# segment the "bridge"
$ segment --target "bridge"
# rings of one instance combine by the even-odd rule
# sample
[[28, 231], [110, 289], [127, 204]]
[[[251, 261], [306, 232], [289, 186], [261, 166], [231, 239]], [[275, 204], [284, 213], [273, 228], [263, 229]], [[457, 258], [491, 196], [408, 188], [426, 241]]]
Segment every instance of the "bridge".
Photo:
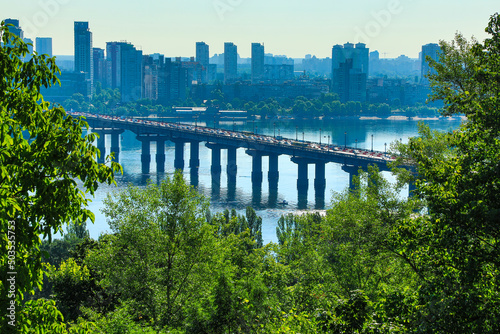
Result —
[[156, 142], [156, 156], [157, 172], [165, 172], [165, 141], [175, 142], [175, 154], [174, 165], [175, 169], [184, 169], [184, 145], [189, 143], [190, 148], [189, 166], [192, 172], [199, 167], [199, 143], [206, 142], [205, 146], [211, 150], [211, 169], [212, 177], [220, 177], [221, 169], [221, 150], [227, 150], [227, 174], [229, 182], [236, 179], [237, 167], [236, 150], [242, 148], [252, 157], [252, 168], [251, 177], [253, 185], [261, 183], [263, 179], [262, 162], [263, 157], [268, 157], [269, 161], [268, 179], [270, 187], [277, 186], [279, 176], [278, 155], [288, 155], [298, 167], [297, 190], [301, 193], [306, 193], [309, 185], [308, 174], [308, 164], [315, 164], [315, 174], [314, 185], [316, 194], [323, 195], [326, 187], [325, 164], [331, 162], [341, 164], [343, 170], [349, 174], [349, 185], [353, 187], [353, 177], [357, 174], [359, 169], [367, 169], [368, 165], [377, 165], [380, 171], [387, 171], [389, 162], [394, 161], [394, 157], [389, 156], [385, 152], [364, 150], [350, 147], [325, 144], [257, 134], [243, 131], [231, 131], [220, 129], [200, 126], [123, 117], [91, 114], [78, 112], [67, 112], [74, 117], [83, 116], [93, 131], [99, 134], [97, 146], [101, 152], [101, 163], [105, 155], [105, 134], [111, 135], [111, 151], [115, 153], [115, 159], [119, 158], [119, 135], [126, 130], [132, 131], [142, 143], [141, 164], [143, 174], [149, 173], [151, 161], [150, 144]]

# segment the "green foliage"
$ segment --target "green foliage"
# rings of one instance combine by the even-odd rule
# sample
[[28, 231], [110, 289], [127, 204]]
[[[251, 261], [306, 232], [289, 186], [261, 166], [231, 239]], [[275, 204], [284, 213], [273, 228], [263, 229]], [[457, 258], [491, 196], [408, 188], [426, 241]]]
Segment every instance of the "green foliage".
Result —
[[205, 220], [204, 214], [208, 204], [204, 198], [185, 182], [181, 173], [177, 172], [173, 177], [166, 180], [159, 185], [150, 184], [144, 189], [131, 187], [106, 199], [104, 212], [114, 233], [108, 236], [100, 248], [90, 252], [88, 262], [103, 278], [101, 283], [108, 292], [120, 294], [122, 301], [129, 303], [135, 311], [135, 315], [151, 320], [155, 327], [161, 328], [167, 324], [171, 327], [181, 326], [192, 303], [210, 288], [211, 277], [210, 272], [211, 264], [216, 266], [217, 248], [213, 228]]
[[126, 304], [121, 307], [109, 313], [105, 316], [90, 309], [84, 309], [85, 316], [88, 317], [93, 325], [91, 333], [108, 334], [120, 334], [124, 333], [133, 334], [149, 334], [162, 333], [162, 331], [155, 330], [150, 322], [145, 321], [141, 318], [135, 319], [130, 315], [134, 313], [129, 305]]
[[63, 236], [67, 239], [69, 239], [74, 238], [78, 240], [82, 240], [90, 237], [89, 231], [88, 230], [86, 226], [86, 222], [83, 222], [79, 224], [73, 223], [68, 225], [67, 232], [65, 236]]
[[361, 290], [355, 290], [350, 292], [349, 299], [341, 300], [333, 309], [333, 311], [325, 311], [319, 318], [319, 322], [323, 331], [325, 332], [342, 333], [364, 333], [363, 329], [367, 326], [365, 324], [369, 317], [369, 300]]
[[27, 301], [22, 311], [19, 315], [19, 319], [18, 320], [21, 325], [19, 329], [19, 333], [55, 333], [60, 334], [67, 333], [66, 328], [62, 314], [55, 306], [55, 302], [50, 300], [39, 299], [37, 300]]
[[277, 333], [282, 334], [295, 333], [314, 334], [319, 332], [319, 327], [315, 319], [305, 312], [297, 312], [294, 310], [288, 312], [283, 312], [278, 316], [273, 317], [270, 322], [267, 323], [260, 328], [255, 331], [255, 333]]
[[57, 268], [54, 266], [48, 265], [48, 273], [49, 279], [53, 286], [54, 296], [57, 302], [57, 305], [60, 311], [65, 315], [66, 319], [72, 320], [76, 320], [81, 314], [79, 309], [80, 305], [84, 304], [91, 295], [91, 282], [89, 269], [85, 266], [78, 265], [73, 258], [70, 258], [64, 262]]
[[473, 38], [470, 43], [462, 34], [457, 33], [454, 40], [450, 42], [442, 41], [439, 43], [441, 50], [438, 60], [428, 58], [429, 65], [436, 71], [427, 75], [432, 89], [431, 101], [443, 100], [445, 104], [443, 115], [450, 115], [458, 113], [467, 113], [462, 104], [463, 97], [478, 90], [478, 84], [475, 73], [480, 61], [473, 51], [474, 45], [477, 45], [477, 41]]
[[[40, 288], [43, 275], [42, 258], [40, 248], [42, 238], [51, 239], [52, 234], [61, 231], [63, 226], [71, 222], [82, 223], [95, 217], [86, 207], [87, 202], [86, 193], [93, 195], [100, 182], [112, 183], [114, 174], [122, 168], [112, 161], [110, 167], [96, 162], [98, 151], [92, 144], [95, 139], [94, 135], [82, 136], [82, 129], [88, 125], [81, 120], [66, 115], [63, 108], [49, 106], [40, 93], [40, 87], [47, 87], [59, 83], [57, 76], [59, 71], [55, 64], [54, 58], [36, 54], [27, 62], [23, 63], [21, 59], [28, 53], [28, 46], [15, 36], [9, 33], [3, 23], [0, 27], [0, 34], [3, 44], [0, 48], [0, 72], [2, 79], [0, 86], [0, 225], [1, 232], [0, 245], [0, 279], [0, 307], [6, 310], [8, 301], [6, 281], [9, 263], [8, 250], [15, 251], [15, 263], [10, 270], [17, 272], [16, 281], [16, 298], [19, 304], [25, 293], [33, 293], [35, 287]], [[0, 326], [6, 326], [4, 314], [2, 313]], [[11, 238], [7, 238], [9, 229]]]
[[222, 214], [222, 216], [218, 215], [213, 217], [208, 218], [211, 224], [218, 226], [220, 235], [226, 237], [232, 234], [236, 235], [248, 231], [250, 237], [254, 242], [253, 248], [260, 248], [263, 246], [262, 231], [262, 218], [258, 216], [253, 208], [247, 207], [245, 212], [245, 216], [238, 215], [234, 209], [230, 212], [226, 209]]
[[352, 290], [363, 290], [372, 300], [383, 285], [409, 284], [407, 270], [398, 255], [386, 241], [392, 227], [409, 218], [419, 206], [418, 200], [412, 199], [399, 199], [400, 184], [392, 185], [382, 178], [376, 167], [371, 167], [368, 173], [361, 173], [357, 181], [357, 187], [353, 190], [347, 190], [335, 196], [332, 207], [327, 213], [324, 230], [321, 236], [322, 242], [321, 247], [331, 268], [331, 278], [337, 283], [335, 293], [343, 298], [349, 298]]
[[52, 263], [49, 267], [49, 279], [44, 279], [44, 285], [42, 296], [50, 296], [56, 300], [57, 306], [63, 314], [66, 320], [74, 321], [82, 315], [82, 309], [86, 307], [91, 308], [97, 312], [104, 314], [113, 310], [118, 303], [117, 299], [117, 295], [105, 292], [98, 282], [103, 278], [97, 272], [86, 265], [86, 259], [90, 252], [100, 248], [100, 244], [94, 240], [86, 238], [73, 245], [66, 255], [67, 261], [56, 263], [50, 258]]
[[[437, 73], [429, 77], [434, 87], [435, 97], [445, 101], [445, 114], [464, 113], [468, 119], [462, 125], [459, 131], [439, 136], [432, 135], [428, 132], [422, 137], [412, 139], [404, 149], [409, 153], [418, 173], [416, 178], [417, 194], [427, 203], [429, 214], [406, 220], [392, 232], [394, 244], [398, 251], [419, 275], [420, 283], [414, 316], [421, 331], [466, 333], [477, 332], [498, 333], [500, 321], [499, 260], [500, 224], [500, 178], [498, 174], [498, 162], [500, 158], [500, 89], [499, 83], [500, 61], [500, 16], [496, 14], [491, 17], [487, 30], [491, 37], [482, 43], [467, 44], [459, 34], [452, 44], [442, 43], [443, 53], [440, 64], [434, 64]], [[445, 139], [444, 144], [436, 146], [440, 141], [440, 137]]]

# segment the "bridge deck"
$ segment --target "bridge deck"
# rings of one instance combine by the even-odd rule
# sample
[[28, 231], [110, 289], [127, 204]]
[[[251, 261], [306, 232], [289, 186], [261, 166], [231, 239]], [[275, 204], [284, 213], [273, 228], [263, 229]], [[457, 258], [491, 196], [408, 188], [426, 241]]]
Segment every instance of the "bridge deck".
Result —
[[379, 151], [370, 151], [350, 147], [322, 144], [306, 141], [299, 141], [287, 138], [278, 139], [272, 136], [260, 135], [248, 132], [235, 131], [168, 122], [161, 122], [122, 117], [75, 112], [67, 112], [74, 117], [83, 116], [88, 124], [93, 128], [108, 128], [129, 130], [140, 136], [163, 136], [172, 141], [204, 141], [230, 147], [253, 149], [260, 152], [264, 155], [275, 154], [283, 154], [308, 159], [319, 162], [333, 162], [357, 166], [366, 166], [370, 164], [376, 164], [382, 170], [388, 170], [387, 163], [395, 160], [395, 158]]

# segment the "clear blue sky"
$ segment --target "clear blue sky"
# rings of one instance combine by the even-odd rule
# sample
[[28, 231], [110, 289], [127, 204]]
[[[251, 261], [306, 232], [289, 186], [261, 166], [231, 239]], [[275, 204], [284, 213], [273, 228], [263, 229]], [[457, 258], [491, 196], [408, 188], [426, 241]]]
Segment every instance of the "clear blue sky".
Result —
[[331, 56], [332, 45], [360, 41], [366, 43], [370, 51], [379, 50], [381, 57], [393, 58], [403, 54], [416, 59], [423, 44], [453, 39], [455, 32], [460, 31], [469, 39], [472, 35], [482, 41], [486, 36], [484, 30], [491, 15], [500, 10], [499, 0], [383, 0], [356, 0], [352, 1], [324, 0], [132, 0], [2, 0], [1, 19], [18, 18], [27, 38], [52, 37], [54, 55], [73, 55], [73, 21], [88, 21], [93, 35], [94, 47], [104, 48], [106, 42], [126, 40], [141, 48], [145, 54], [158, 52], [170, 56], [195, 56], [195, 42], [203, 41], [210, 45], [210, 55], [223, 52], [223, 42], [233, 42], [237, 45], [240, 56], [249, 58], [251, 42], [265, 43], [265, 52], [297, 58], [310, 54], [323, 58]]

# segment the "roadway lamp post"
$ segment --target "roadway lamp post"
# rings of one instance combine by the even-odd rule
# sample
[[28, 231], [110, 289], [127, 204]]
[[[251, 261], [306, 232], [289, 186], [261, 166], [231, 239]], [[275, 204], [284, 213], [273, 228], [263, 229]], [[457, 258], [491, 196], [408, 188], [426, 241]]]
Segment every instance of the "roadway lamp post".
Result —
[[384, 143], [385, 149], [384, 153], [386, 154], [387, 150], [386, 152], [387, 144], [388, 143]]
[[253, 128], [252, 126], [252, 132], [255, 133], [255, 120], [252, 120], [252, 124]]
[[328, 146], [330, 146], [330, 135], [328, 135]]
[[319, 138], [320, 140], [319, 144], [321, 147], [321, 143], [322, 133], [321, 135], [322, 130], [320, 127], [319, 131], [320, 129], [320, 134]]
[[195, 133], [197, 130], [197, 122], [198, 116], [195, 116]]
[[344, 148], [346, 148], [347, 142], [347, 132], [345, 132], [345, 143]]
[[373, 133], [371, 136], [371, 150], [373, 153]]
[[303, 142], [305, 142], [304, 136], [304, 132], [302, 132], [303, 136]]
[[275, 131], [276, 133], [276, 124], [277, 123], [273, 122], [273, 137], [276, 138]]

